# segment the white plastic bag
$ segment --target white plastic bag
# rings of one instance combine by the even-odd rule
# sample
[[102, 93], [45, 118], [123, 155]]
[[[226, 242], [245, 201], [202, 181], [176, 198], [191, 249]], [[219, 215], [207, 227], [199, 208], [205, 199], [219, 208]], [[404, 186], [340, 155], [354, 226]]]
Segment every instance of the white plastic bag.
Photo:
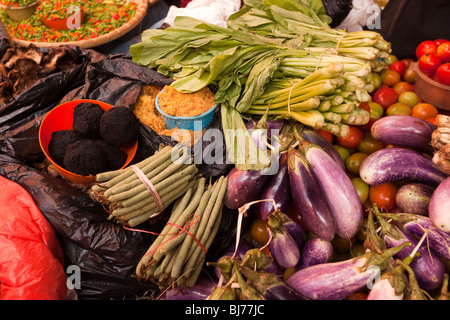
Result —
[[171, 26], [174, 24], [175, 17], [180, 16], [189, 16], [203, 21], [209, 23], [221, 26], [226, 28], [226, 22], [229, 16], [239, 10], [241, 5], [241, 0], [193, 0], [187, 4], [183, 9], [175, 6], [171, 6], [165, 19], [163, 22]]

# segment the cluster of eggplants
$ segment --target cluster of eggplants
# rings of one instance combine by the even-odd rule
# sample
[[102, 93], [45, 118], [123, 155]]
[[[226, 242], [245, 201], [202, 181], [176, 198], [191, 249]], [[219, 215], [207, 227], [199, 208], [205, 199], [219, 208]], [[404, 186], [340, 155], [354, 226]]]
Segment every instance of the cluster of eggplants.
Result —
[[406, 258], [412, 259], [409, 264], [414, 273], [421, 288], [425, 290], [433, 290], [442, 285], [445, 272], [445, 266], [436, 254], [430, 250], [428, 248], [426, 244], [422, 244], [418, 249], [418, 255], [410, 256], [415, 248], [419, 243], [419, 239], [406, 232], [401, 228], [384, 220], [386, 219], [381, 218], [378, 220], [382, 229], [382, 237], [388, 248], [396, 247], [407, 242], [412, 243], [412, 246], [404, 248], [395, 255], [396, 258], [404, 261]]
[[[313, 196], [317, 198], [321, 197], [325, 199], [334, 221], [336, 235], [342, 238], [349, 239], [355, 236], [362, 225], [364, 216], [363, 209], [359, 196], [351, 180], [344, 169], [322, 148], [314, 144], [307, 142], [302, 142], [299, 147], [299, 151], [303, 154], [304, 158], [309, 166], [307, 168], [316, 179], [320, 191]], [[299, 211], [303, 211], [303, 204], [309, 200], [298, 202], [303, 197], [307, 197], [311, 198], [311, 195], [303, 194], [297, 191], [297, 197], [293, 197]], [[328, 216], [327, 220], [322, 220], [320, 223], [332, 224]], [[291, 183], [291, 189], [297, 187]], [[291, 174], [295, 175], [293, 169]], [[313, 199], [317, 202], [319, 200]]]
[[450, 233], [440, 230], [429, 217], [408, 213], [380, 213], [379, 216], [393, 220], [398, 227], [418, 240], [422, 238], [426, 232], [427, 237], [423, 244], [425, 247], [439, 257], [445, 260], [450, 260]]

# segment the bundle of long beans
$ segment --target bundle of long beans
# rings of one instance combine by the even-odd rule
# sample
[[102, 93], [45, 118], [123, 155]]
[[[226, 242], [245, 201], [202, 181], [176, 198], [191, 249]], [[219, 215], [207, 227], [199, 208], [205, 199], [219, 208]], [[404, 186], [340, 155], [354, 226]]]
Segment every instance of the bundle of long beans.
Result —
[[[132, 167], [113, 171], [105, 172], [96, 175], [96, 183], [91, 188], [91, 196], [107, 207], [110, 214], [109, 218], [131, 227], [138, 225], [154, 217], [185, 193], [187, 189], [193, 185], [198, 178], [196, 165], [192, 163], [192, 157], [182, 145], [177, 145], [173, 147], [169, 146], [164, 147], [151, 156], [134, 165], [139, 171]], [[147, 186], [140, 177], [138, 171], [150, 182]], [[154, 189], [149, 189], [148, 185], [152, 185]]]
[[185, 195], [176, 201], [166, 225], [141, 259], [136, 269], [137, 276], [141, 279], [157, 283], [162, 289], [170, 286], [187, 287], [193, 287], [200, 273], [205, 260], [206, 254], [216, 235], [221, 221], [223, 202], [227, 187], [227, 180], [226, 176], [221, 176], [212, 184], [206, 184], [206, 179], [202, 177], [186, 191]]

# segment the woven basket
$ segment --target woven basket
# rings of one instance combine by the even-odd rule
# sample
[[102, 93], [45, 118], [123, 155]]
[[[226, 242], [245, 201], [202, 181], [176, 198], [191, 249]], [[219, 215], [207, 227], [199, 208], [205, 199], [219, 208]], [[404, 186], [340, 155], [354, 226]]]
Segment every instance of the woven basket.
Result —
[[18, 45], [27, 46], [30, 44], [40, 47], [55, 47], [63, 45], [74, 45], [78, 46], [82, 48], [91, 48], [99, 46], [110, 42], [119, 38], [124, 35], [138, 25], [143, 19], [147, 13], [147, 11], [149, 4], [149, 0], [133, 0], [136, 2], [137, 6], [136, 12], [132, 19], [125, 24], [118, 28], [106, 34], [99, 37], [85, 40], [65, 42], [41, 42], [21, 40], [16, 38], [12, 38], [13, 42]]

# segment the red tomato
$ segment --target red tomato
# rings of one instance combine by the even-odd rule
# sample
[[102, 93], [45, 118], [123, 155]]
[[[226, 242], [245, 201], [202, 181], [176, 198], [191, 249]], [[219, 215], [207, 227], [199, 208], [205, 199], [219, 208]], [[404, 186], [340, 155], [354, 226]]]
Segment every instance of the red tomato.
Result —
[[445, 85], [449, 85], [450, 87], [450, 63], [448, 62], [447, 62], [438, 67], [438, 68], [436, 71], [436, 75], [438, 82], [439, 82]]
[[412, 61], [413, 63], [414, 59], [412, 58], [405, 58], [401, 60], [401, 61], [405, 64], [406, 68], [409, 68], [411, 64]]
[[426, 54], [432, 53], [436, 53], [437, 48], [438, 46], [435, 42], [430, 40], [428, 40], [421, 42], [416, 48], [416, 55], [417, 59], [420, 59], [420, 57]]
[[436, 53], [443, 63], [450, 62], [450, 42], [445, 42], [438, 46], [437, 51]]
[[390, 69], [396, 71], [402, 78], [405, 73], [407, 67], [405, 63], [405, 62], [400, 60], [395, 62], [389, 67]]
[[370, 186], [369, 193], [369, 199], [372, 203], [377, 205], [380, 211], [388, 211], [395, 207], [396, 201], [397, 186], [393, 183], [383, 183], [385, 184], [374, 185]]
[[391, 105], [396, 102], [397, 102], [398, 96], [397, 92], [392, 88], [385, 86], [386, 87], [381, 87], [374, 92], [372, 99], [372, 101], [379, 103], [383, 108], [384, 109], [386, 109]]
[[418, 66], [420, 70], [426, 74], [434, 74], [436, 70], [441, 64], [441, 60], [437, 54], [431, 53], [427, 53], [429, 54], [422, 55], [419, 60], [418, 62]]
[[337, 143], [343, 147], [349, 149], [356, 149], [362, 140], [363, 138], [363, 131], [358, 128], [355, 126], [349, 126], [349, 134], [345, 137], [338, 136], [337, 139]]
[[437, 39], [433, 41], [435, 42], [437, 46], [442, 45], [440, 44], [450, 41], [446, 39]]
[[315, 130], [331, 144], [333, 144], [333, 138], [334, 138], [333, 134], [328, 131], [321, 129], [319, 129]]

